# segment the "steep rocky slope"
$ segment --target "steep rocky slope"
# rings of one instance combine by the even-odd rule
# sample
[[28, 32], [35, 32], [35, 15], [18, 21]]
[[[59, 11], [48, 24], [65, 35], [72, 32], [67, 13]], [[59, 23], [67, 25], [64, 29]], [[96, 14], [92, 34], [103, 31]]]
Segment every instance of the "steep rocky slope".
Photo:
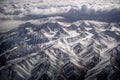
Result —
[[19, 27], [13, 29], [7, 32], [3, 33], [0, 34], [0, 79], [5, 80], [119, 80], [120, 78], [119, 76], [120, 72], [120, 24], [116, 23], [108, 23], [96, 21], [88, 21], [82, 20], [70, 24], [69, 26], [63, 25], [65, 23], [59, 22], [49, 22], [37, 25], [32, 23], [28, 22], [19, 26]]

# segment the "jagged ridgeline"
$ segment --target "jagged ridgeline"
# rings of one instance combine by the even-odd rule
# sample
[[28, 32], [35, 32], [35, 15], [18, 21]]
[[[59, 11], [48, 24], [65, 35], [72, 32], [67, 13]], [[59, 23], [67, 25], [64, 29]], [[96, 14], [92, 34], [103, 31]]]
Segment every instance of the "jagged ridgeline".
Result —
[[9, 31], [4, 33], [0, 33], [0, 80], [120, 80], [120, 24], [114, 23], [109, 23], [94, 21], [79, 21], [79, 24], [73, 23], [68, 26], [64, 25], [60, 23], [52, 23], [52, 22], [36, 25], [29, 22], [26, 23], [21, 25], [20, 26]]

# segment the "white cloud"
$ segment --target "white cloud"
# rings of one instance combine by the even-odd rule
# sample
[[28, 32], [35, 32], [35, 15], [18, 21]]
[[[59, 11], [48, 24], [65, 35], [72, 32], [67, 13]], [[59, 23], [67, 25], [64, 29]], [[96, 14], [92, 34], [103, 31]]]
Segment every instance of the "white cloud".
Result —
[[[110, 1], [106, 0], [102, 0], [98, 2], [98, 0], [88, 0], [90, 1], [84, 0], [7, 0], [7, 1], [2, 3], [0, 6], [0, 22], [5, 22], [2, 20], [11, 20], [11, 22], [11, 23], [7, 22], [10, 24], [13, 24], [12, 21], [19, 20], [29, 21], [30, 20], [40, 20], [42, 18], [44, 20], [43, 18], [55, 17], [60, 16], [68, 19], [69, 20], [75, 19], [77, 20], [81, 19], [85, 19], [101, 20], [101, 15], [102, 17], [103, 15], [102, 20], [109, 18], [113, 19], [112, 18], [116, 19], [117, 16], [119, 19], [118, 13], [120, 13], [120, 11], [119, 0]], [[9, 25], [7, 24], [5, 25], [2, 24], [2, 26], [6, 25]], [[96, 18], [94, 19], [94, 17], [98, 17]]]
[[21, 24], [26, 23], [24, 21], [20, 21], [16, 20], [18, 21], [14, 20], [10, 20], [8, 21], [0, 21], [0, 32], [5, 32], [12, 29], [17, 27]]

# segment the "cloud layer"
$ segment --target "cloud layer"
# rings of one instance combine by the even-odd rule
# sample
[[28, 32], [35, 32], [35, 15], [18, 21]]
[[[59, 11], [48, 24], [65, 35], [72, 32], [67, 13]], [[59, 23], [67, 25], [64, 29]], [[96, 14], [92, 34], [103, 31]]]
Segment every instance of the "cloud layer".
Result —
[[[0, 23], [7, 20], [8, 21], [26, 21], [35, 20], [46, 19], [46, 20], [50, 18], [51, 17], [62, 17], [63, 20], [73, 22], [73, 21], [82, 20], [95, 20], [109, 22], [120, 22], [120, 11], [119, 0], [114, 1], [102, 0], [98, 2], [98, 0], [96, 1], [91, 0], [87, 1], [83, 0], [79, 1], [80, 0], [60, 0], [62, 1], [57, 0], [53, 1], [55, 0], [37, 0], [36, 1], [32, 0], [6, 0], [4, 1], [0, 1]], [[6, 23], [5, 23], [6, 25], [1, 25], [0, 27], [5, 27], [8, 24]]]

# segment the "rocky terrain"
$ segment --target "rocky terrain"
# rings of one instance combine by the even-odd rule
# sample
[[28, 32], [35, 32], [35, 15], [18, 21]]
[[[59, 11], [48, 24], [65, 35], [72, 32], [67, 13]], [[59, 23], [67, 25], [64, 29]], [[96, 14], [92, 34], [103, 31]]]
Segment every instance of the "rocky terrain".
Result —
[[16, 28], [4, 33], [1, 33], [0, 38], [0, 78], [4, 80], [58, 80], [118, 80], [120, 79], [119, 75], [120, 71], [120, 30], [120, 24], [110, 23], [101, 22], [95, 21], [83, 21], [83, 20], [71, 24], [68, 26], [64, 25], [60, 22], [56, 23], [44, 23], [40, 25], [36, 25], [29, 22], [21, 25], [17, 28]]
[[120, 0], [0, 0], [0, 80], [120, 80]]

